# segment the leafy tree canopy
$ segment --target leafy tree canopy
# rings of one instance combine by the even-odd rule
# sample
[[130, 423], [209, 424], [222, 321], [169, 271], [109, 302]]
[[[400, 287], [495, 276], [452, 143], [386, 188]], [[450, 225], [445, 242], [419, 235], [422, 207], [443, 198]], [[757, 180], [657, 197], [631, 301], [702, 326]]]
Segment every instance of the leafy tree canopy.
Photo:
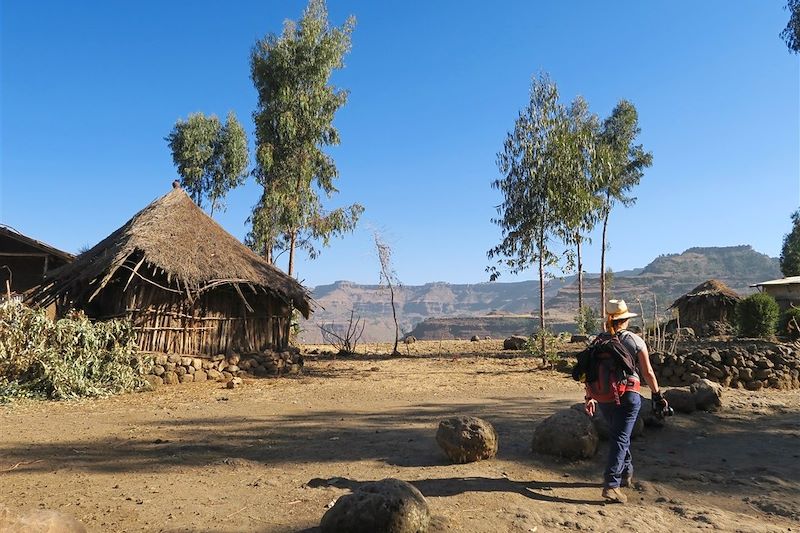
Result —
[[786, 27], [781, 31], [780, 36], [785, 42], [792, 53], [800, 53], [800, 0], [788, 0], [787, 3], [786, 8], [790, 13], [790, 17]]
[[202, 113], [189, 114], [188, 120], [179, 120], [166, 138], [171, 150], [174, 163], [181, 178], [181, 185], [201, 208], [206, 197], [211, 205], [211, 215], [218, 208], [224, 208], [223, 199], [229, 190], [242, 184], [247, 177], [248, 150], [246, 134], [233, 113], [229, 113], [224, 126], [215, 115], [206, 116]]
[[791, 216], [793, 225], [791, 232], [784, 236], [783, 244], [780, 259], [780, 265], [781, 271], [785, 277], [800, 276], [800, 210], [796, 210]]
[[343, 57], [350, 49], [355, 20], [351, 17], [340, 27], [330, 27], [324, 0], [311, 0], [299, 22], [287, 21], [281, 35], [271, 34], [256, 43], [251, 55], [251, 77], [258, 94], [258, 106], [253, 116], [256, 124], [256, 166], [253, 174], [264, 190], [250, 217], [252, 228], [247, 242], [258, 251], [270, 256], [273, 249], [289, 249], [289, 274], [293, 269], [294, 250], [298, 247], [305, 248], [313, 259], [318, 252], [314, 246], [315, 241], [327, 246], [330, 238], [353, 230], [364, 208], [358, 204], [328, 212], [323, 207], [320, 195], [329, 198], [338, 191], [333, 182], [339, 177], [333, 159], [323, 151], [323, 147], [339, 145], [339, 133], [333, 125], [334, 114], [346, 103], [348, 92], [334, 86], [330, 80], [333, 71], [343, 67]]

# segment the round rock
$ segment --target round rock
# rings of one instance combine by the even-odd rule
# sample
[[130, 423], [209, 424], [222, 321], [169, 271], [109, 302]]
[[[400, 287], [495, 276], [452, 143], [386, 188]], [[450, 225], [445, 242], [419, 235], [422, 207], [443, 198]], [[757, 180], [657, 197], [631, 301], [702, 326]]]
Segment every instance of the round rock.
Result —
[[573, 409], [564, 409], [553, 414], [542, 421], [535, 429], [532, 444], [532, 451], [545, 454], [561, 456], [570, 459], [580, 459], [593, 457], [596, 453], [599, 439], [597, 432], [590, 418], [584, 414]]
[[340, 497], [333, 506], [322, 517], [320, 528], [323, 533], [423, 533], [427, 531], [431, 522], [429, 507], [423, 495], [411, 484], [397, 479], [389, 478], [383, 480], [362, 485], [352, 493]]
[[528, 342], [528, 338], [523, 336], [518, 335], [514, 335], [505, 339], [503, 345], [503, 350], [521, 350], [525, 348]]
[[496, 432], [491, 424], [477, 417], [462, 416], [440, 421], [436, 436], [436, 441], [453, 463], [468, 463], [491, 458], [496, 455], [498, 447], [498, 440]]

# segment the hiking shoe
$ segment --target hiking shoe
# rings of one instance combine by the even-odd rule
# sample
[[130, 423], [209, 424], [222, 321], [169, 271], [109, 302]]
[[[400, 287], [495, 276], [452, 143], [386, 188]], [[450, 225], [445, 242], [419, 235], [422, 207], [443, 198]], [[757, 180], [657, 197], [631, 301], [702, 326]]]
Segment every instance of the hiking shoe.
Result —
[[632, 474], [626, 474], [625, 476], [624, 474], [621, 480], [620, 487], [632, 487], [633, 485], [633, 478]]
[[621, 503], [623, 504], [627, 502], [627, 498], [624, 494], [620, 489], [615, 487], [616, 488], [604, 488], [602, 492], [602, 497], [607, 500], [611, 503]]

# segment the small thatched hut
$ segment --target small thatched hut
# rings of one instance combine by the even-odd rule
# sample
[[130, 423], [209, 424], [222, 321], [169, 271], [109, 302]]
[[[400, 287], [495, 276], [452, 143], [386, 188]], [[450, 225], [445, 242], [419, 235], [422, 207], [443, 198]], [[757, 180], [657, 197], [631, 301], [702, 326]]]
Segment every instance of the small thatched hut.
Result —
[[227, 232], [194, 203], [182, 189], [176, 188], [146, 207], [125, 224], [70, 264], [52, 272], [40, 288], [29, 297], [29, 302], [42, 306], [55, 301], [61, 309], [76, 308], [97, 319], [128, 317], [136, 328], [139, 347], [145, 351], [213, 356], [230, 351], [252, 351], [284, 348], [288, 341], [292, 307], [297, 309], [307, 318], [311, 311], [309, 294], [298, 282], [262, 259]]
[[20, 294], [41, 283], [47, 273], [52, 270], [71, 262], [75, 259], [73, 255], [19, 233], [8, 226], [0, 225], [0, 277], [1, 287], [3, 292], [9, 291]]
[[741, 298], [737, 293], [720, 281], [712, 279], [703, 283], [679, 298], [668, 309], [677, 309], [681, 326], [690, 327], [697, 331], [702, 331], [709, 322], [733, 322], [736, 304]]

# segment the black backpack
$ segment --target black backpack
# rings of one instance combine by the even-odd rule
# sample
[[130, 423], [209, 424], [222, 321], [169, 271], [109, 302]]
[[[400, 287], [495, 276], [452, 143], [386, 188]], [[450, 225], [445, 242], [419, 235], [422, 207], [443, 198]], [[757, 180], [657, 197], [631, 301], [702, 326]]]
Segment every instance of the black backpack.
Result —
[[626, 389], [628, 378], [637, 373], [637, 364], [636, 359], [622, 343], [619, 336], [605, 332], [598, 335], [591, 344], [577, 355], [577, 362], [573, 368], [572, 373], [573, 379], [587, 384], [594, 399], [601, 402], [619, 401], [619, 397]]

